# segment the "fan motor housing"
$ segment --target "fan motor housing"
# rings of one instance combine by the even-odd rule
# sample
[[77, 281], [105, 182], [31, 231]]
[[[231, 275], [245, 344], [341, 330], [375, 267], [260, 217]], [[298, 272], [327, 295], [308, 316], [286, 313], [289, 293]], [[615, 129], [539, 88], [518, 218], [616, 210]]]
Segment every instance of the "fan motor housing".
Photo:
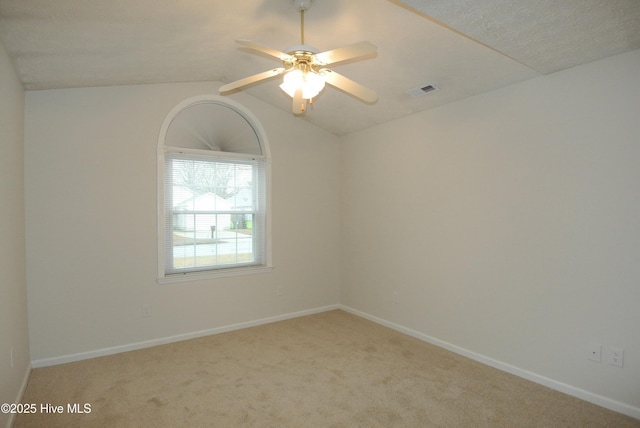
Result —
[[310, 55], [316, 54], [320, 52], [320, 50], [312, 46], [306, 45], [295, 45], [293, 46], [292, 46], [287, 49], [287, 53], [290, 55], [295, 55], [296, 52], [302, 52], [307, 53]]
[[290, 61], [289, 60], [285, 61], [286, 68], [298, 68], [304, 71], [311, 71], [318, 72], [318, 69], [322, 64], [316, 59], [315, 54], [317, 52], [313, 52], [306, 50], [292, 50], [287, 53], [292, 57]]

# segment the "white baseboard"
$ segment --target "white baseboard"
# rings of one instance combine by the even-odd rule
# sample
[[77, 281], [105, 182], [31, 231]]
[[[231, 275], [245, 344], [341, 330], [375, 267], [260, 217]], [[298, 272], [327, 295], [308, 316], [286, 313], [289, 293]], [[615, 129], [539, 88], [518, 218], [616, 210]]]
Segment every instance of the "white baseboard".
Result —
[[471, 359], [497, 369], [545, 386], [566, 394], [634, 418], [640, 419], [640, 408], [636, 407], [566, 384], [540, 375], [482, 355], [457, 346], [417, 331], [352, 308], [344, 305], [339, 305], [340, 309], [397, 331]]
[[118, 346], [57, 357], [36, 360], [31, 363], [33, 368], [40, 368], [105, 356], [167, 344], [201, 337], [218, 334], [295, 318], [333, 310], [340, 309], [340, 305], [335, 305], [321, 307], [290, 313], [234, 324], [215, 328], [145, 341]]
[[[32, 364], [28, 364], [27, 368], [24, 375], [22, 383], [15, 400], [14, 399], [13, 403], [20, 403], [24, 401], [22, 399], [26, 390], [30, 376], [32, 368]], [[9, 414], [9, 416], [6, 427], [11, 428], [14, 422], [16, 414]]]

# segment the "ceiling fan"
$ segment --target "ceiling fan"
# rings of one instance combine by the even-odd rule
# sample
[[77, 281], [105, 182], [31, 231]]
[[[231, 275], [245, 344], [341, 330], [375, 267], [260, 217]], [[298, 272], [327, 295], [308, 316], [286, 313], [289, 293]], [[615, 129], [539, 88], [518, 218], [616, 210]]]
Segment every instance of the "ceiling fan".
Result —
[[345, 61], [376, 54], [376, 46], [369, 42], [360, 42], [332, 50], [321, 52], [316, 48], [304, 44], [304, 14], [311, 6], [313, 0], [293, 0], [300, 12], [301, 32], [301, 44], [289, 48], [287, 53], [263, 46], [250, 40], [236, 40], [237, 43], [247, 48], [262, 52], [283, 62], [283, 66], [247, 77], [220, 87], [219, 92], [224, 95], [261, 81], [269, 79], [284, 74], [283, 82], [279, 87], [293, 99], [292, 106], [293, 114], [300, 115], [306, 111], [307, 103], [313, 103], [313, 99], [325, 88], [325, 82], [367, 103], [375, 103], [378, 98], [375, 92], [325, 67]]

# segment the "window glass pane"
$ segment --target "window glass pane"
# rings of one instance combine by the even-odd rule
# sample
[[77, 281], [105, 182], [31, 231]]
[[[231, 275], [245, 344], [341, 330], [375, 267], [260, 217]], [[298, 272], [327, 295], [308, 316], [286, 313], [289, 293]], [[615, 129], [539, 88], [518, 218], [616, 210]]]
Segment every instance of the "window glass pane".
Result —
[[215, 269], [234, 266], [263, 263], [264, 215], [259, 215], [255, 194], [264, 194], [259, 173], [264, 170], [257, 161], [233, 161], [179, 153], [166, 153], [165, 210], [166, 214], [165, 233], [166, 273], [175, 273], [190, 270]]
[[[189, 268], [197, 268], [221, 265], [229, 265], [250, 263], [255, 262], [251, 229], [236, 229], [230, 223], [229, 214], [222, 215], [200, 214], [174, 214], [175, 221], [172, 233], [173, 257], [173, 264], [174, 270]], [[250, 220], [254, 216], [248, 215]]]

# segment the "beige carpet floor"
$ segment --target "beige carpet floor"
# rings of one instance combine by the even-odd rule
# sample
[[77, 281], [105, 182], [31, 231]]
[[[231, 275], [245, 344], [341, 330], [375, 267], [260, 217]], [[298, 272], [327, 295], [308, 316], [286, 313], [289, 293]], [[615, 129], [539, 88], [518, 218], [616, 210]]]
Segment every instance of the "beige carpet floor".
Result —
[[[640, 421], [605, 409], [494, 369], [342, 311], [333, 311], [222, 334], [100, 358], [33, 370], [22, 403], [48, 403], [65, 406], [64, 414], [17, 415], [14, 427], [408, 427], [640, 427]], [[90, 404], [90, 414], [68, 414], [68, 403]]]

